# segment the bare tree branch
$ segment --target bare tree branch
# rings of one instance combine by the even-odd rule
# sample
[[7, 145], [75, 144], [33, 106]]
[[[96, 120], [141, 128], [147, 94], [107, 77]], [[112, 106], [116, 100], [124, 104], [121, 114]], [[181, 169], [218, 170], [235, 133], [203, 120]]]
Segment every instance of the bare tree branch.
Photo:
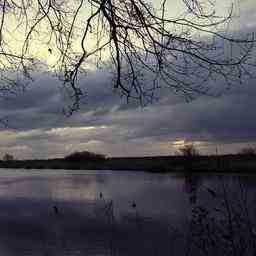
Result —
[[[140, 100], [142, 104], [150, 102], [154, 99], [156, 90], [165, 84], [175, 92], [189, 99], [198, 94], [209, 94], [210, 84], [218, 79], [224, 80], [228, 86], [242, 81], [243, 77], [250, 75], [254, 65], [252, 58], [254, 49], [255, 38], [253, 33], [244, 35], [225, 30], [234, 16], [234, 8], [233, 4], [224, 18], [217, 14], [213, 3], [208, 0], [179, 0], [183, 5], [184, 13], [176, 18], [170, 18], [168, 11], [168, 0], [163, 0], [158, 8], [146, 0], [76, 0], [72, 1], [64, 0], [1, 0], [0, 39], [0, 62], [1, 84], [0, 93], [6, 89], [25, 85], [20, 83], [24, 77], [26, 82], [32, 78], [33, 69], [49, 55], [54, 59], [48, 69], [56, 72], [66, 88], [70, 88], [73, 103], [65, 113], [69, 116], [80, 107], [80, 101], [86, 95], [79, 86], [79, 75], [85, 73], [93, 61], [96, 67], [106, 64], [113, 66], [114, 78], [114, 88], [120, 91], [123, 96]], [[18, 82], [9, 74], [14, 70], [19, 77]], [[35, 49], [40, 46], [42, 50], [39, 54]], [[17, 46], [12, 42], [18, 38]], [[12, 28], [9, 24], [16, 24]], [[17, 36], [12, 32], [17, 31]]]

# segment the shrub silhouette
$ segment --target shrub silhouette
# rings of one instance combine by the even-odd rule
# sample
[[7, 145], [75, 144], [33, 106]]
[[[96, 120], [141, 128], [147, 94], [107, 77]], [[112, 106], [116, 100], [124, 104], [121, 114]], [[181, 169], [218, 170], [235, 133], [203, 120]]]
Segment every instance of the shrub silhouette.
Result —
[[3, 157], [3, 161], [10, 161], [14, 160], [14, 156], [10, 154], [6, 153]]
[[256, 149], [250, 146], [246, 147], [245, 147], [241, 149], [241, 150], [238, 154], [246, 156], [252, 156], [256, 155]]
[[186, 157], [190, 157], [199, 156], [200, 154], [197, 148], [192, 144], [189, 144], [185, 145], [183, 147], [179, 148], [179, 152], [182, 156]]
[[100, 161], [104, 161], [106, 158], [106, 156], [102, 154], [98, 154], [93, 152], [85, 151], [81, 151], [83, 152], [75, 152], [70, 154], [64, 157], [66, 158], [63, 159], [70, 161], [96, 161], [96, 162]]

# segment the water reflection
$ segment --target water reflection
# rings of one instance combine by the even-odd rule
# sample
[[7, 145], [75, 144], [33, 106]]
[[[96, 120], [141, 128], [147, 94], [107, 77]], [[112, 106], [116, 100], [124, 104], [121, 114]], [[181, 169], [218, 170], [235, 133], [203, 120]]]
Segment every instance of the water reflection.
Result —
[[185, 174], [184, 177], [184, 186], [189, 198], [190, 203], [193, 205], [197, 203], [198, 189], [200, 185], [200, 181], [202, 180], [199, 175], [189, 175]]
[[153, 255], [250, 255], [256, 247], [255, 240], [256, 230], [253, 217], [255, 203], [253, 178], [248, 179], [244, 176], [221, 176], [155, 175], [146, 173], [106, 172], [93, 172], [83, 173], [75, 171], [50, 171], [46, 172], [32, 171], [28, 172], [1, 170], [0, 178], [0, 254], [9, 256], [28, 255]]

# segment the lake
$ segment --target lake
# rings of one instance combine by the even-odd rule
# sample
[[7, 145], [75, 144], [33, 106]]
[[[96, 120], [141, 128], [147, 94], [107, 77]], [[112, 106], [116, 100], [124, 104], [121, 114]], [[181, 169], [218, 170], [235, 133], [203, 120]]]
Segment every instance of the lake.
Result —
[[254, 219], [255, 209], [255, 192], [256, 176], [217, 175], [153, 174], [144, 172], [106, 171], [26, 170], [0, 169], [0, 255], [56, 255], [103, 255], [148, 255], [251, 255], [256, 249], [256, 231]]

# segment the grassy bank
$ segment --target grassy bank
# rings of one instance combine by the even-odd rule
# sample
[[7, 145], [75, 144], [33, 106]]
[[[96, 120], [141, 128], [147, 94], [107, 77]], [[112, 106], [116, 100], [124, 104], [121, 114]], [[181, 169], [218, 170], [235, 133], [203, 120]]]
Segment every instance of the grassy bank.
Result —
[[66, 159], [31, 160], [22, 160], [0, 161], [0, 168], [14, 168], [37, 169], [70, 169], [93, 170], [127, 170], [138, 171], [161, 172], [227, 172], [256, 173], [256, 156], [236, 155], [224, 155], [222, 156], [196, 156], [192, 157], [176, 156], [166, 156], [144, 157], [128, 157], [110, 158], [100, 161], [86, 160], [88, 161], [70, 161]]

